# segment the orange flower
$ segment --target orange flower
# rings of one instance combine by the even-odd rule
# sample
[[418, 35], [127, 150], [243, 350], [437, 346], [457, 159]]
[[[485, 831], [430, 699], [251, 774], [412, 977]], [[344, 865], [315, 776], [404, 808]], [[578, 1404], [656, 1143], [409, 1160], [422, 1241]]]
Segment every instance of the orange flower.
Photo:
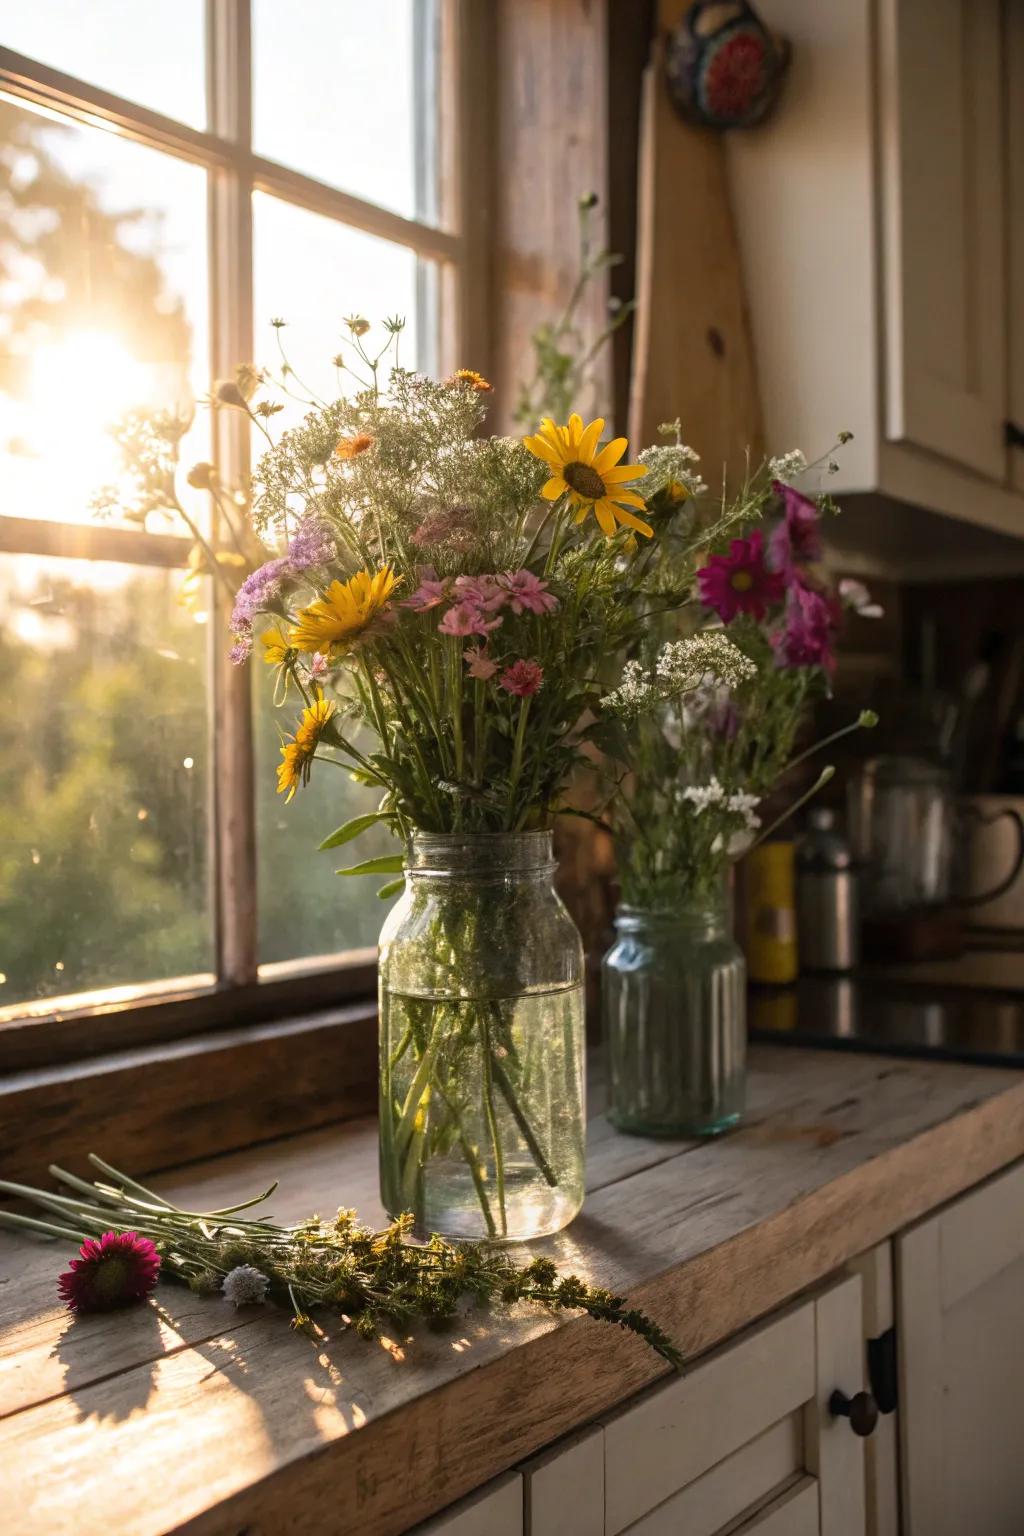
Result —
[[479, 373], [470, 369], [462, 368], [455, 371], [446, 381], [447, 385], [454, 386], [461, 384], [469, 385], [476, 393], [488, 393], [493, 391], [493, 386]]
[[372, 436], [365, 432], [359, 432], [352, 436], [341, 439], [336, 446], [335, 455], [340, 459], [347, 461], [351, 460], [369, 449], [373, 444], [374, 440]]

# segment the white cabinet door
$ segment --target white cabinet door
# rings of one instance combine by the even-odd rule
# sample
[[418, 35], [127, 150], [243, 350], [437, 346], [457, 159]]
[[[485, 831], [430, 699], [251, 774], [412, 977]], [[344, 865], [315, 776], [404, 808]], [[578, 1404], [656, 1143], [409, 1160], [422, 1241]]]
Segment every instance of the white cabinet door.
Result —
[[831, 1417], [828, 1404], [836, 1388], [851, 1396], [864, 1388], [860, 1277], [852, 1276], [713, 1352], [682, 1377], [656, 1387], [603, 1422], [605, 1473], [604, 1536], [680, 1536], [715, 1536], [726, 1529], [768, 1536], [865, 1536], [863, 1442], [854, 1435], [847, 1419]]
[[930, 450], [999, 482], [1006, 478], [1006, 305], [1004, 249], [1006, 226], [1002, 29], [1000, 0], [881, 0], [879, 16], [879, 114], [885, 313], [886, 436]]
[[1024, 1437], [1021, 1404], [1024, 1399], [1024, 1164], [1019, 1164], [896, 1239], [900, 1400], [899, 1410], [904, 1536], [962, 1536], [967, 1531], [992, 1536], [1016, 1536], [1024, 1527]]
[[409, 1536], [523, 1536], [524, 1527], [523, 1506], [523, 1481], [518, 1471], [503, 1475], [411, 1532]]

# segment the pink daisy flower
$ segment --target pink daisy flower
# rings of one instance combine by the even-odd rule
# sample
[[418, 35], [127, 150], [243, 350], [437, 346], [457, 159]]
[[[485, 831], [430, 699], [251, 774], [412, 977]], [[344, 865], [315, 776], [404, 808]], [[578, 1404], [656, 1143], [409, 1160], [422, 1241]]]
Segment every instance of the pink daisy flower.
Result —
[[461, 602], [453, 605], [444, 616], [438, 626], [439, 633], [457, 637], [465, 637], [476, 634], [484, 637], [503, 623], [500, 616], [488, 621], [481, 610], [468, 602]]
[[78, 1313], [103, 1311], [129, 1305], [146, 1298], [155, 1287], [160, 1267], [160, 1258], [152, 1241], [129, 1230], [123, 1233], [107, 1232], [98, 1239], [87, 1239], [80, 1248], [80, 1255], [58, 1279], [58, 1294], [71, 1311]]
[[713, 555], [697, 575], [700, 599], [703, 605], [718, 613], [723, 622], [728, 624], [740, 613], [748, 613], [758, 620], [763, 619], [768, 607], [782, 600], [786, 583], [782, 573], [769, 570], [766, 564], [761, 529], [756, 529], [749, 537], [732, 540], [728, 555]]
[[421, 612], [429, 610], [447, 600], [450, 594], [450, 578], [438, 579], [433, 567], [420, 568], [420, 584], [416, 591], [403, 601], [402, 606], [409, 607]]
[[515, 572], [507, 572], [499, 579], [508, 596], [513, 613], [518, 615], [525, 611], [538, 615], [544, 615], [558, 607], [558, 599], [549, 592], [547, 582], [525, 568]]
[[463, 659], [468, 665], [468, 674], [474, 678], [486, 681], [493, 677], [497, 669], [497, 665], [480, 646], [474, 646], [466, 649], [463, 653]]
[[796, 565], [814, 562], [821, 557], [820, 513], [814, 501], [780, 481], [773, 481], [772, 490], [783, 502], [783, 517], [770, 536], [768, 552], [768, 565], [775, 571], [790, 573]]
[[507, 668], [502, 674], [499, 680], [500, 686], [514, 696], [525, 698], [534, 695], [542, 685], [543, 677], [543, 669], [536, 661], [528, 659], [520, 659]]
[[459, 576], [455, 580], [455, 589], [458, 599], [484, 613], [497, 613], [507, 601], [508, 595], [494, 575], [483, 575], [478, 577]]

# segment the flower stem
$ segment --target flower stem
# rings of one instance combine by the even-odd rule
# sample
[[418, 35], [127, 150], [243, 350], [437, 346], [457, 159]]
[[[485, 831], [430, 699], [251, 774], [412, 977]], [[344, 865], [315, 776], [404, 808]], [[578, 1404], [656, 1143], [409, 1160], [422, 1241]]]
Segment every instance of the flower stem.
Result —
[[481, 1017], [480, 1024], [483, 1068], [484, 1101], [485, 1115], [492, 1144], [495, 1169], [495, 1178], [502, 1236], [507, 1235], [507, 1217], [505, 1199], [505, 1184], [504, 1157], [494, 1105], [492, 1073], [492, 1060], [496, 1060], [493, 1053], [488, 1016], [486, 1010]]

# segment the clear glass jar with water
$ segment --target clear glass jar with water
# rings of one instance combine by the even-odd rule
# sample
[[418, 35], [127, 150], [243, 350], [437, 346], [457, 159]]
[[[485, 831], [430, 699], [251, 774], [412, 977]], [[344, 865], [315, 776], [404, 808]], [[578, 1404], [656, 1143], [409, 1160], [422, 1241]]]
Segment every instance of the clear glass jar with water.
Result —
[[744, 955], [733, 938], [731, 896], [727, 876], [713, 896], [693, 905], [658, 911], [621, 905], [615, 919], [617, 938], [602, 964], [602, 1011], [608, 1084], [608, 1117], [619, 1130], [650, 1136], [714, 1135], [738, 1123], [744, 1108], [746, 1039]]
[[570, 1223], [583, 1201], [585, 1136], [583, 951], [579, 933], [551, 883], [555, 867], [549, 831], [507, 834], [414, 834], [407, 851], [405, 891], [384, 924], [380, 940], [380, 1171], [383, 1204], [392, 1216], [410, 1211], [418, 1235], [437, 1233], [449, 1238], [523, 1241], [557, 1231]]

